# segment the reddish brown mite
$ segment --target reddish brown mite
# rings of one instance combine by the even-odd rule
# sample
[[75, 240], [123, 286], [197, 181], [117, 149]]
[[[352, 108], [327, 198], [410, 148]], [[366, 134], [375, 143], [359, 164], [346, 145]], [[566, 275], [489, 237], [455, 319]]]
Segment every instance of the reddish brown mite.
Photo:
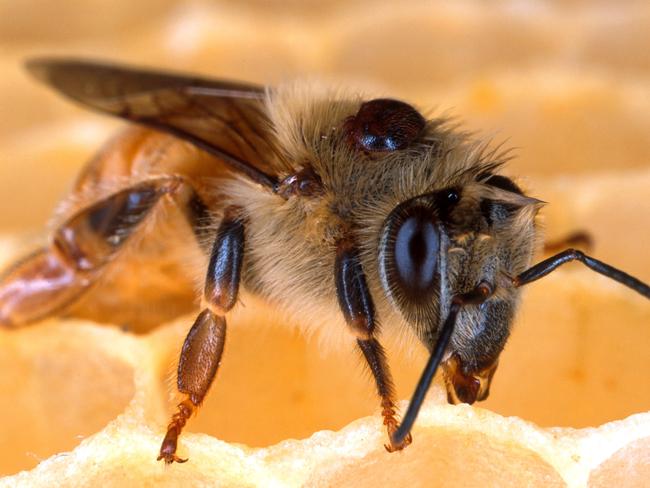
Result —
[[344, 131], [350, 143], [360, 149], [370, 152], [380, 152], [395, 151], [405, 149], [417, 139], [422, 133], [426, 124], [424, 117], [411, 106], [401, 101], [389, 99], [377, 99], [362, 103], [357, 114], [348, 118], [344, 124]]
[[[66, 314], [115, 264], [131, 259], [167, 225], [179, 235], [182, 245], [203, 250], [206, 258], [201, 308], [185, 340], [178, 365], [177, 388], [183, 397], [167, 428], [158, 457], [167, 463], [186, 461], [177, 455], [178, 438], [188, 419], [202, 403], [217, 372], [224, 349], [228, 313], [236, 306], [241, 292], [255, 295], [307, 322], [306, 326], [341, 330], [360, 349], [373, 376], [389, 438], [388, 451], [400, 450], [411, 443], [410, 431], [437, 368], [442, 365], [450, 403], [484, 400], [513, 320], [521, 286], [540, 278], [573, 259], [649, 298], [650, 287], [630, 275], [570, 248], [531, 267], [540, 201], [527, 196], [512, 180], [498, 173], [504, 158], [449, 127], [444, 119], [425, 120], [413, 106], [391, 99], [336, 98], [297, 84], [268, 91], [252, 85], [141, 70], [84, 61], [47, 59], [30, 62], [29, 69], [40, 79], [79, 103], [143, 126], [127, 130], [84, 169], [47, 245], [10, 268], [0, 280], [0, 323], [13, 328], [53, 315]], [[402, 423], [398, 421], [391, 373], [380, 339], [381, 328], [409, 327], [431, 354]], [[192, 229], [189, 239], [178, 229]]]

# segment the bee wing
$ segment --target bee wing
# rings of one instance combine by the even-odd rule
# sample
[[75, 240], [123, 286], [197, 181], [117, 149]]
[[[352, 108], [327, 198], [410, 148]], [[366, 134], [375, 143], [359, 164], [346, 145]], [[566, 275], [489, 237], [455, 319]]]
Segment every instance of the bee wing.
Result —
[[72, 99], [94, 109], [173, 134], [216, 156], [232, 169], [267, 187], [274, 188], [277, 181], [273, 164], [275, 150], [268, 136], [269, 123], [264, 110], [265, 91], [262, 87], [243, 83], [201, 78], [73, 59], [44, 58], [31, 60], [27, 63], [28, 70], [37, 78]]

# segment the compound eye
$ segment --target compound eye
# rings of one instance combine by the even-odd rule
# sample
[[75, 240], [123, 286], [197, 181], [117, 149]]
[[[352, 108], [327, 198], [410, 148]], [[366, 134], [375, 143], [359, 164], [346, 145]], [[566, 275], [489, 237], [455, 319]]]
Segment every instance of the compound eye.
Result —
[[400, 101], [391, 99], [375, 99], [362, 104], [357, 114], [347, 119], [344, 125], [344, 130], [351, 144], [358, 148], [371, 152], [381, 152], [401, 150], [409, 146], [422, 132], [426, 123], [424, 117], [410, 105]]
[[440, 235], [432, 216], [425, 208], [417, 209], [402, 221], [395, 234], [393, 254], [394, 261], [395, 279], [405, 293], [413, 299], [426, 298], [434, 285], [438, 264], [439, 239]]

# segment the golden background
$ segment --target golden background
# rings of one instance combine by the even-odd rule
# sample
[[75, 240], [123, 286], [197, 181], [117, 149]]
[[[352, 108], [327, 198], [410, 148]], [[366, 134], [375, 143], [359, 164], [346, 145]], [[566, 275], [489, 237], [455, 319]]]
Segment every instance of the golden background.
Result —
[[[0, 1], [0, 228], [5, 255], [20, 255], [22, 239], [40, 235], [48, 218], [83, 163], [121, 123], [77, 108], [30, 79], [20, 65], [30, 56], [69, 55], [97, 58], [269, 84], [300, 78], [323, 79], [339, 85], [355, 85], [411, 101], [420, 108], [455, 114], [469, 130], [516, 148], [516, 158], [506, 168], [533, 195], [550, 203], [542, 212], [550, 239], [580, 228], [594, 236], [594, 255], [650, 282], [650, 39], [650, 5], [646, 2], [538, 2], [519, 0], [504, 2], [273, 1], [207, 2], [97, 0], [61, 1]], [[495, 381], [492, 397], [482, 407], [549, 426], [587, 427], [650, 409], [649, 359], [650, 305], [630, 292], [574, 265], [530, 287]], [[98, 431], [125, 408], [135, 391], [156, 396], [147, 418], [156, 434], [163, 428], [170, 403], [165, 383], [189, 323], [187, 318], [141, 339], [81, 326], [47, 324], [15, 333], [2, 331], [0, 345], [11, 349], [0, 357], [0, 409], [6, 424], [0, 427], [0, 473], [9, 474], [31, 467], [52, 454], [75, 447], [80, 439]], [[270, 445], [288, 437], [303, 438], [320, 429], [339, 429], [353, 420], [376, 411], [377, 401], [355, 353], [320, 351], [317, 341], [308, 341], [281, 327], [260, 328], [246, 313], [231, 329], [223, 365], [211, 396], [188, 430], [254, 446]], [[137, 353], [127, 359], [96, 344], [109, 338], [130, 351], [143, 347], [150, 356], [156, 386], [145, 388], [130, 376]], [[416, 350], [410, 359], [395, 348], [391, 358], [402, 399], [409, 397], [424, 357]]]

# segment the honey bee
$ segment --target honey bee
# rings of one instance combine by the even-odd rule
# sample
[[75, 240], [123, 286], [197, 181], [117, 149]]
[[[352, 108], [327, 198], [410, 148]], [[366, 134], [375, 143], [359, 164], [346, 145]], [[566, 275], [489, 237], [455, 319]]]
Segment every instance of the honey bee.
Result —
[[[157, 459], [167, 463], [187, 461], [177, 455], [178, 438], [185, 424], [202, 403], [219, 368], [226, 336], [226, 316], [237, 305], [240, 289], [300, 319], [307, 327], [336, 329], [350, 332], [373, 374], [388, 435], [387, 451], [399, 451], [412, 442], [410, 431], [437, 369], [441, 366], [450, 403], [472, 403], [486, 398], [503, 348], [509, 336], [522, 287], [574, 259], [650, 299], [650, 286], [571, 247], [531, 266], [540, 233], [536, 217], [543, 202], [525, 194], [513, 180], [499, 173], [508, 156], [460, 131], [443, 118], [426, 119], [414, 106], [387, 97], [367, 100], [296, 83], [270, 90], [243, 83], [193, 77], [79, 60], [41, 59], [28, 62], [30, 73], [68, 97], [91, 108], [135, 123], [86, 166], [57, 222], [46, 246], [12, 266], [0, 280], [0, 324], [14, 327], [68, 312], [105, 274], [113, 263], [128, 259], [144, 243], [157, 238], [156, 226], [166, 224], [165, 208], [175, 207], [193, 233], [180, 238], [187, 244], [203, 250], [206, 262], [199, 312], [183, 344], [177, 369], [177, 389], [183, 396], [167, 427]], [[392, 378], [380, 337], [381, 328], [412, 331], [430, 355], [403, 420], [399, 422]]]

